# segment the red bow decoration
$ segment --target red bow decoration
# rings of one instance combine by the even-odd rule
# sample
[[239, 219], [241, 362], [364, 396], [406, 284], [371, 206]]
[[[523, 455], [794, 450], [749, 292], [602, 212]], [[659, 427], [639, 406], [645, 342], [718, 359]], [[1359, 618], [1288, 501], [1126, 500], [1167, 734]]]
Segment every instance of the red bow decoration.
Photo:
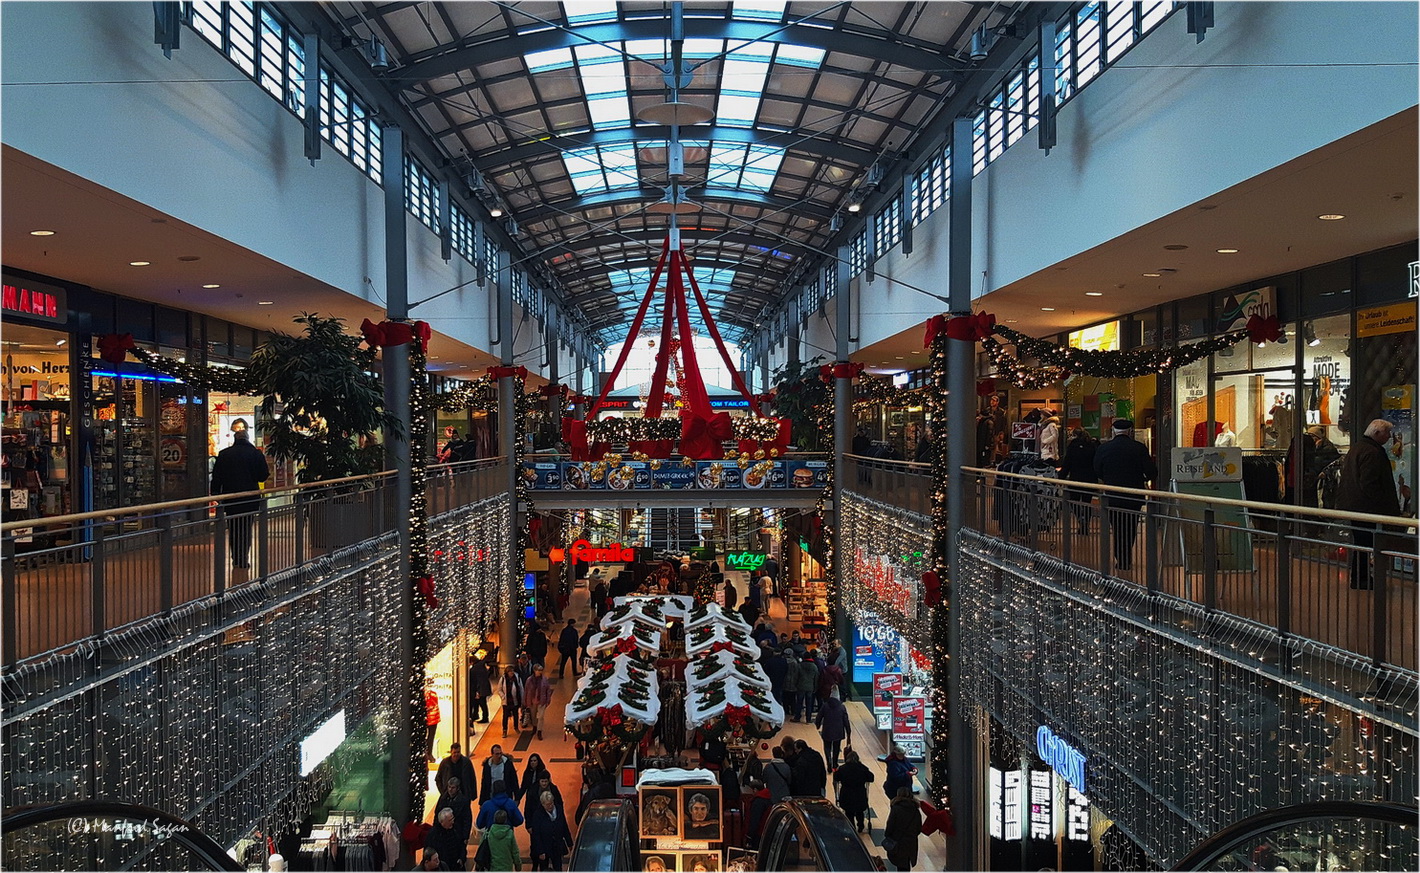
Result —
[[427, 606], [431, 609], [437, 609], [439, 602], [435, 594], [435, 581], [432, 576], [427, 575], [420, 578], [418, 582], [419, 591], [424, 598]]
[[834, 378], [843, 378], [852, 379], [861, 375], [864, 371], [865, 365], [857, 362], [835, 364], [832, 371]]
[[936, 572], [932, 571], [927, 571], [922, 574], [921, 579], [924, 588], [926, 604], [930, 607], [936, 607], [941, 601], [941, 585], [940, 578]]
[[996, 384], [994, 379], [983, 379], [976, 382], [976, 393], [978, 397], [985, 397], [990, 395], [996, 393]]
[[714, 643], [710, 648], [710, 653], [714, 653], [722, 651], [734, 651], [734, 645], [730, 641], [722, 640]]
[[519, 366], [515, 367], [509, 366], [496, 366], [488, 369], [488, 374], [490, 378], [495, 380], [507, 377], [513, 377], [522, 380], [526, 380], [528, 373], [527, 367]]
[[948, 322], [948, 318], [944, 315], [937, 315], [928, 319], [925, 324], [924, 348], [930, 347], [935, 339], [946, 331]]
[[830, 383], [833, 379], [833, 366], [825, 364], [819, 367], [819, 373], [820, 379], [825, 383]]
[[755, 403], [761, 404], [774, 402], [778, 393], [772, 390], [768, 392], [754, 395], [753, 399]]
[[1247, 320], [1246, 327], [1250, 341], [1260, 345], [1270, 342], [1276, 342], [1283, 336], [1280, 322], [1276, 315], [1265, 316], [1253, 315]]
[[620, 726], [624, 719], [622, 706], [618, 703], [610, 707], [598, 707], [596, 713], [597, 717], [604, 729], [611, 729]]
[[124, 362], [127, 351], [132, 350], [136, 347], [131, 333], [118, 334], [112, 333], [99, 338], [100, 359], [112, 364], [120, 364]]
[[680, 441], [680, 451], [685, 456], [702, 460], [715, 460], [724, 457], [723, 442], [733, 437], [733, 424], [728, 412], [718, 412], [708, 418], [688, 412], [682, 419], [682, 433]]
[[418, 338], [422, 351], [427, 352], [428, 341], [433, 331], [426, 322], [420, 321], [411, 323], [392, 321], [387, 321], [376, 324], [367, 319], [362, 320], [361, 331], [365, 341], [372, 347], [395, 347], [405, 345]]
[[730, 705], [725, 707], [725, 714], [728, 724], [733, 728], [739, 728], [748, 723], [750, 716], [750, 709], [749, 705], [739, 706]]
[[628, 636], [619, 640], [616, 644], [614, 651], [614, 655], [622, 655], [635, 653], [639, 647], [635, 637]]
[[538, 390], [540, 396], [548, 398], [568, 394], [568, 388], [563, 385], [555, 383], [550, 383], [540, 387]]
[[931, 836], [939, 831], [948, 836], [956, 835], [953, 816], [948, 808], [937, 808], [927, 801], [919, 801], [920, 808], [924, 814], [924, 819], [921, 831], [924, 836]]
[[562, 418], [561, 423], [562, 438], [568, 443], [573, 461], [587, 461], [591, 460], [587, 438], [585, 421], [572, 418]]
[[994, 314], [984, 313], [978, 313], [974, 315], [953, 317], [946, 323], [946, 333], [949, 338], [966, 341], [977, 341], [986, 339], [992, 335], [996, 321]]

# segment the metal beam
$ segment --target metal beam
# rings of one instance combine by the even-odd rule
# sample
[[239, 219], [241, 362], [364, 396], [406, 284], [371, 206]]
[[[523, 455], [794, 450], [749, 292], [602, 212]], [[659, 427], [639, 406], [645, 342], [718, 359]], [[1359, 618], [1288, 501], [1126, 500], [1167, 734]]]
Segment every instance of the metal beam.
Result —
[[[682, 237], [690, 254], [695, 257], [693, 246], [697, 241], [703, 245], [725, 244], [764, 249], [764, 255], [772, 258], [772, 251], [788, 252], [798, 258], [810, 253], [810, 249], [793, 242], [772, 240], [742, 232], [726, 230], [682, 228]], [[585, 236], [568, 243], [554, 243], [546, 245], [541, 254], [550, 259], [561, 253], [599, 248], [609, 243], [634, 241], [659, 243], [666, 235], [664, 229], [650, 228], [635, 230], [619, 230], [612, 233]], [[784, 261], [785, 266], [791, 265], [793, 261]]]
[[[409, 56], [410, 64], [398, 72], [399, 79], [408, 86], [484, 65], [504, 61], [551, 49], [649, 39], [665, 39], [668, 33], [665, 18], [652, 18], [590, 24], [515, 35], [502, 30], [490, 38], [487, 34], [469, 39], [451, 49], [445, 46]], [[851, 30], [796, 24], [781, 26], [769, 33], [765, 23], [692, 18], [684, 21], [686, 39], [723, 39], [748, 42], [758, 41], [822, 49], [872, 59], [890, 59], [893, 64], [946, 78], [969, 65], [951, 56], [893, 39], [889, 32], [865, 29]], [[664, 59], [646, 58], [653, 63]]]
[[[542, 207], [516, 210], [520, 221], [524, 227], [568, 213], [601, 207], [643, 203], [648, 200], [655, 201], [662, 197], [662, 189], [650, 186], [644, 186], [638, 189], [621, 189], [596, 194], [580, 195], [544, 203]], [[818, 204], [772, 194], [747, 191], [739, 189], [709, 188], [692, 188], [689, 193], [692, 200], [703, 202], [722, 202], [738, 205], [760, 206], [769, 210], [810, 217], [823, 221], [829, 220], [833, 214], [830, 210]]]
[[[664, 145], [671, 135], [671, 127], [659, 125], [639, 126], [541, 138], [498, 150], [485, 152], [474, 162], [479, 171], [491, 176], [503, 167], [518, 165], [544, 157], [558, 155], [566, 151], [597, 146], [613, 146], [637, 143]], [[878, 157], [872, 150], [828, 140], [832, 133], [826, 132], [819, 136], [801, 132], [767, 131], [761, 128], [738, 128], [711, 124], [679, 128], [681, 141], [704, 140], [724, 143], [749, 144], [809, 153], [857, 166], [869, 166]], [[454, 128], [460, 131], [469, 125]]]

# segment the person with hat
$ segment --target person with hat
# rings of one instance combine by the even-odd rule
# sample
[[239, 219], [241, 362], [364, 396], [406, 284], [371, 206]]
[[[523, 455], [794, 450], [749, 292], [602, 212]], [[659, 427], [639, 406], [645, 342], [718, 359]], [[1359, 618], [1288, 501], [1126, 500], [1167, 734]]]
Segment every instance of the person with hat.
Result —
[[[1134, 422], [1128, 419], [1115, 419], [1112, 426], [1113, 438], [1099, 446], [1095, 453], [1094, 470], [1104, 485], [1136, 489], [1143, 489], [1158, 476], [1157, 466], [1144, 445], [1133, 438]], [[1137, 536], [1138, 522], [1144, 502], [1142, 497], [1105, 492], [1104, 498], [1107, 502], [1115, 563], [1118, 569], [1127, 570], [1131, 567], [1134, 543]]]

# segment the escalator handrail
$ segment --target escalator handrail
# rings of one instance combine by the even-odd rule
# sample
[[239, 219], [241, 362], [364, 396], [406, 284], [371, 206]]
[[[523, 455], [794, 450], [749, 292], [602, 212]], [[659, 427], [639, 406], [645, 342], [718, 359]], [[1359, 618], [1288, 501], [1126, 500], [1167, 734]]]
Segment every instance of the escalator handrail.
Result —
[[[876, 869], [871, 854], [863, 844], [858, 833], [843, 811], [823, 797], [790, 797], [775, 805], [766, 816], [764, 833], [767, 840], [773, 832], [772, 828], [779, 816], [786, 815], [795, 819], [813, 839], [815, 850], [824, 863], [826, 870], [859, 871]], [[834, 835], [847, 838], [840, 843], [827, 842]], [[853, 857], [841, 857], [845, 846], [849, 847], [846, 854]]]
[[1283, 826], [1325, 819], [1361, 819], [1401, 825], [1420, 826], [1420, 808], [1392, 802], [1346, 801], [1331, 800], [1299, 804], [1266, 811], [1242, 820], [1219, 831], [1201, 843], [1173, 867], [1173, 871], [1198, 871], [1211, 869], [1211, 864], [1223, 855], [1249, 840], [1274, 832]]
[[[596, 800], [589, 805], [577, 832], [577, 836], [566, 866], [569, 871], [611, 871], [622, 869], [617, 863], [616, 855], [621, 845], [626, 844], [634, 855], [639, 847], [639, 830], [637, 826], [637, 805], [633, 797]], [[622, 863], [634, 865], [639, 870], [638, 857], [625, 858]], [[628, 829], [631, 834], [630, 839], [622, 839]]]
[[0, 830], [9, 835], [22, 829], [57, 821], [90, 818], [102, 818], [148, 822], [163, 826], [171, 835], [167, 839], [179, 843], [208, 865], [206, 869], [217, 871], [242, 871], [246, 868], [232, 858], [221, 845], [186, 821], [152, 807], [115, 801], [90, 799], [57, 803], [26, 805], [6, 810], [0, 820]]

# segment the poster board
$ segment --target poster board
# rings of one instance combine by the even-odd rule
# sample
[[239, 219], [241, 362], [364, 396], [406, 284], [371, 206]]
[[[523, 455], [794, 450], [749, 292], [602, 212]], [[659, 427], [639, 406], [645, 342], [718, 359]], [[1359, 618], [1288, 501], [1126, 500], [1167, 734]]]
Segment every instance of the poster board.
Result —
[[894, 744], [900, 745], [904, 750], [908, 759], [914, 761], [924, 761], [926, 757], [926, 701], [925, 697], [901, 696], [894, 699], [892, 703], [892, 736]]
[[873, 707], [877, 728], [881, 730], [890, 730], [892, 725], [892, 701], [903, 693], [903, 679], [901, 673], [874, 673], [872, 691]]
[[[1171, 490], [1180, 494], [1236, 500], [1246, 500], [1242, 474], [1242, 454], [1240, 448], [1180, 447], [1173, 449], [1171, 456]], [[1253, 542], [1246, 508], [1232, 505], [1212, 505], [1215, 528], [1213, 533], [1219, 571], [1254, 571]], [[1209, 505], [1193, 501], [1179, 501], [1177, 507], [1180, 545], [1185, 573], [1204, 573], [1204, 532], [1205, 512]]]

